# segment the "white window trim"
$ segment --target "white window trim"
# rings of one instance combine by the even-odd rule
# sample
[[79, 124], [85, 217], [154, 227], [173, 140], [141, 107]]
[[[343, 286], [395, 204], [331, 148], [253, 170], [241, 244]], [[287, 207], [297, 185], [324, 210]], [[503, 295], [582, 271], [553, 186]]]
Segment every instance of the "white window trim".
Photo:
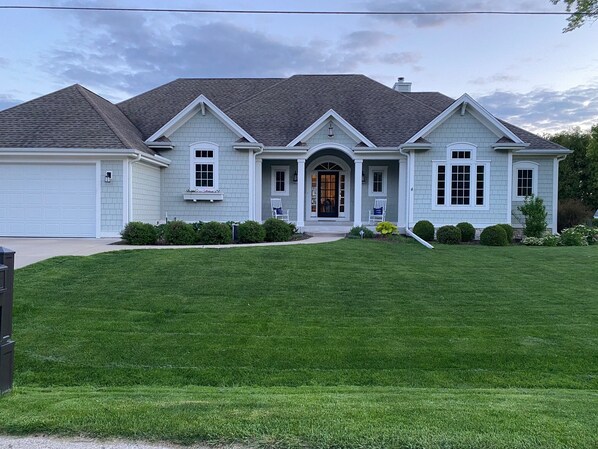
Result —
[[[490, 161], [486, 160], [477, 160], [477, 147], [470, 143], [463, 142], [461, 143], [455, 143], [447, 146], [446, 156], [446, 160], [438, 160], [432, 161], [433, 166], [432, 175], [432, 210], [489, 210], [490, 176]], [[470, 205], [452, 205], [451, 200], [452, 166], [462, 166], [465, 165], [470, 166]], [[438, 165], [445, 165], [445, 205], [437, 205]], [[484, 166], [484, 205], [476, 205], [477, 193], [477, 166]], [[467, 159], [452, 159], [452, 151], [459, 151], [457, 150], [471, 151], [471, 158]]]
[[[387, 177], [388, 170], [388, 166], [369, 166], [368, 187], [368, 196], [373, 197], [387, 197], [387, 183], [388, 175]], [[374, 192], [373, 189], [374, 178], [373, 173], [376, 172], [382, 172], [383, 179], [382, 180], [382, 192]]]
[[[289, 186], [290, 180], [289, 175], [290, 171], [289, 166], [271, 166], [271, 196], [289, 196]], [[276, 174], [279, 170], [285, 173], [285, 191], [276, 191]]]
[[512, 189], [512, 199], [516, 201], [524, 201], [526, 197], [517, 195], [518, 179], [518, 170], [532, 170], [532, 194], [537, 197], [538, 193], [538, 184], [539, 164], [535, 162], [529, 161], [519, 161], [513, 164]]
[[[190, 145], [190, 167], [189, 165], [190, 173], [190, 190], [202, 192], [219, 190], [219, 166], [218, 162], [219, 158], [219, 146], [210, 142], [197, 142]], [[214, 173], [213, 183], [213, 187], [200, 187], [196, 186], [196, 165], [201, 163], [208, 164], [212, 164]], [[199, 158], [195, 157], [195, 152], [199, 150], [209, 150], [213, 151], [214, 157], [212, 158]]]

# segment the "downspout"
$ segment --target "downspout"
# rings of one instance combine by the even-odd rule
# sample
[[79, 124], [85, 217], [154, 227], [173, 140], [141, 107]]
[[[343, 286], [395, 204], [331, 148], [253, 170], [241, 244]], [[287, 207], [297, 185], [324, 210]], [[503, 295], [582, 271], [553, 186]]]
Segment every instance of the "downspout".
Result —
[[[264, 147], [265, 146], [261, 145], [258, 147], [258, 151], [253, 153], [253, 166], [254, 176], [252, 189], [253, 193], [253, 204], [254, 212], [253, 214], [254, 220], [257, 216], [257, 205], [256, 198], [258, 197], [257, 186], [256, 171], [256, 167], [257, 155], [264, 153]], [[261, 195], [261, 192], [258, 194]], [[260, 176], [262, 175], [260, 172]], [[261, 187], [261, 182], [260, 185]], [[261, 203], [260, 206], [261, 208]]]
[[417, 236], [409, 227], [410, 208], [412, 207], [410, 199], [411, 199], [411, 182], [410, 175], [411, 171], [409, 166], [411, 161], [409, 153], [404, 151], [404, 147], [399, 147], [399, 153], [407, 157], [407, 191], [405, 216], [405, 227], [406, 235], [413, 238], [418, 242], [430, 250], [434, 248], [431, 244]]

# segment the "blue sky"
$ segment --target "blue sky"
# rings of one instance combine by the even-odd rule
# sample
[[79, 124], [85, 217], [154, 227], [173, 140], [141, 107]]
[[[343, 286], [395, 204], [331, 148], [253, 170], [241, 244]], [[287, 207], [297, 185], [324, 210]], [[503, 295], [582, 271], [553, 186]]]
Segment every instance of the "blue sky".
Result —
[[[75, 83], [81, 84], [112, 101], [119, 101], [179, 77], [276, 77], [304, 73], [363, 73], [391, 87], [399, 75], [412, 82], [415, 91], [439, 91], [456, 98], [466, 91], [496, 115], [518, 125], [539, 133], [554, 132], [576, 126], [586, 128], [598, 122], [598, 22], [563, 35], [566, 16], [412, 16], [390, 17], [358, 16], [263, 16], [90, 12], [12, 11], [0, 11], [0, 110]], [[547, 0], [514, 1], [466, 0], [458, 2], [446, 0], [329, 0], [243, 1], [173, 0], [15, 1], [0, 4], [83, 5], [178, 8], [346, 10], [513, 10], [556, 11], [564, 8]]]

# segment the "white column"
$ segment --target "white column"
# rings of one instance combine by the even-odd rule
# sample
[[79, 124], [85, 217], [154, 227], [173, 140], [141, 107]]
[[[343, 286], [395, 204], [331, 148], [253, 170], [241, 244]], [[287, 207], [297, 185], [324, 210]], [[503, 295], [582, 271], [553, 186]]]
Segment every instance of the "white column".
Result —
[[297, 162], [298, 165], [297, 170], [298, 179], [297, 186], [297, 227], [301, 228], [305, 226], [305, 164], [305, 159], [298, 159]]
[[406, 218], [406, 205], [407, 195], [409, 194], [407, 180], [407, 159], [399, 159], [399, 168], [398, 191], [398, 228], [405, 228], [407, 219]]
[[262, 173], [262, 159], [256, 159], [255, 174], [255, 212], [254, 216], [255, 221], [260, 222], [262, 221], [262, 184], [263, 180]]
[[362, 180], [363, 164], [363, 160], [355, 160], [354, 183], [354, 226], [361, 226], [362, 222], [361, 220], [362, 214]]

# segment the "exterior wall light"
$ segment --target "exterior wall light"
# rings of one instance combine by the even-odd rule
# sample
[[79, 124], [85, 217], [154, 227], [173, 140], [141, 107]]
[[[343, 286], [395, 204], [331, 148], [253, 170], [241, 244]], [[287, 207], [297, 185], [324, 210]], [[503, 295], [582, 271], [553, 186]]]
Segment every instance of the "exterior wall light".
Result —
[[112, 171], [107, 171], [104, 179], [105, 183], [111, 183], [112, 179]]
[[298, 182], [298, 175], [296, 171], [295, 170], [293, 177], [293, 182], [296, 183]]
[[362, 170], [362, 184], [365, 184], [366, 182], [366, 176], [364, 172]]

